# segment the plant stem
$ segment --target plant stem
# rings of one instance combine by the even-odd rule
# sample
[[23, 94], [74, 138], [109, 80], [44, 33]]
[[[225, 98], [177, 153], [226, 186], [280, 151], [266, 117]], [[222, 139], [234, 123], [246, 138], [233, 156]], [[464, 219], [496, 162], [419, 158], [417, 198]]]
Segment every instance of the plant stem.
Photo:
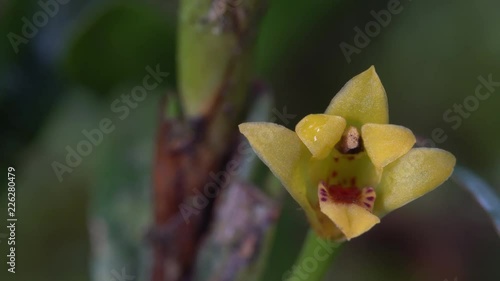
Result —
[[201, 209], [189, 214], [189, 220], [184, 216], [187, 209], [193, 210], [194, 198], [199, 198], [199, 193], [205, 194], [204, 188], [212, 182], [209, 175], [217, 171], [226, 172], [226, 161], [235, 147], [238, 129], [237, 125], [248, 110], [248, 94], [253, 66], [253, 52], [257, 31], [264, 6], [263, 0], [246, 0], [235, 3], [224, 0], [180, 0], [179, 10], [177, 71], [178, 96], [172, 95], [167, 97], [157, 139], [154, 175], [155, 224], [150, 236], [154, 247], [154, 255], [152, 280], [171, 281], [186, 280], [192, 272], [193, 264], [198, 252], [198, 244], [204, 236], [211, 219], [213, 200], [209, 200]]
[[342, 242], [336, 242], [325, 240], [317, 236], [315, 232], [311, 229], [310, 229], [303, 244], [301, 252], [290, 272], [290, 274], [287, 279], [289, 281], [303, 280], [314, 281], [319, 281], [323, 280], [325, 275], [336, 257], [341, 247]]

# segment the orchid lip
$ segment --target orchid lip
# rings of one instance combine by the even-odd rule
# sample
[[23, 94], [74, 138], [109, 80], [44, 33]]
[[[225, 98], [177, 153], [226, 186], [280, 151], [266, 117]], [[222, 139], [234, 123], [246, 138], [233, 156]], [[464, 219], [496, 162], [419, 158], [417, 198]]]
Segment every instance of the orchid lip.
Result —
[[366, 209], [371, 212], [373, 208], [376, 198], [376, 193], [374, 189], [370, 187], [359, 188], [353, 185], [348, 187], [338, 184], [327, 185], [323, 180], [318, 186], [319, 192], [318, 197], [321, 202], [325, 202], [329, 201], [338, 204], [355, 204]]

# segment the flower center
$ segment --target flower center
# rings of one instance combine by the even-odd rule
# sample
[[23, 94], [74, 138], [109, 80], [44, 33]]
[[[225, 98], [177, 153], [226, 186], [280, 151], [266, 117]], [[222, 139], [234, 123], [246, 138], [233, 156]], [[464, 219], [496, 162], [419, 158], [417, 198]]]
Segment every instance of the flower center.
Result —
[[360, 133], [357, 128], [351, 126], [346, 129], [342, 138], [331, 153], [323, 169], [319, 178], [318, 190], [317, 191], [320, 205], [325, 204], [354, 204], [372, 212], [376, 198], [376, 193], [373, 187], [378, 183], [378, 175], [366, 153], [365, 153]]
[[345, 131], [341, 139], [335, 148], [341, 153], [344, 154], [357, 154], [363, 151], [364, 151], [363, 142], [360, 133], [356, 127], [350, 126]]

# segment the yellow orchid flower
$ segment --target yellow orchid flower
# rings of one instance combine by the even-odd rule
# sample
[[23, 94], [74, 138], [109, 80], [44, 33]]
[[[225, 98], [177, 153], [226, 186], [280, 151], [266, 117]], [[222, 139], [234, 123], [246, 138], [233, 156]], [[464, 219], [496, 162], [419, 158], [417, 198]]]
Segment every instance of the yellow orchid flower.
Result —
[[351, 79], [332, 100], [324, 114], [312, 114], [305, 117], [296, 125], [295, 132], [277, 124], [261, 122], [240, 124], [239, 128], [261, 160], [266, 164], [304, 210], [313, 228], [320, 237], [334, 240], [351, 239], [364, 233], [380, 222], [381, 217], [431, 191], [448, 179], [453, 170], [456, 160], [452, 154], [443, 150], [432, 148], [412, 148], [416, 140], [412, 132], [404, 127], [388, 124], [388, 107], [386, 93], [373, 66], [364, 72]]

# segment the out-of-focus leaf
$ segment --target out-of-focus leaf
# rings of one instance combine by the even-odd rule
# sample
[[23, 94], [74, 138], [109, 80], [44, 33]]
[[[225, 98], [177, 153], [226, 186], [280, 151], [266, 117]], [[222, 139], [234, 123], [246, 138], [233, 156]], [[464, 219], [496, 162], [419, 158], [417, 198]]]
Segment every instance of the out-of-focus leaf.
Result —
[[[16, 240], [24, 243], [17, 243], [16, 261], [31, 270], [16, 270], [15, 278], [6, 270], [0, 270], [0, 280], [33, 280], [46, 281], [59, 280], [88, 281], [89, 277], [87, 272], [89, 252], [86, 224], [86, 207], [88, 203], [88, 184], [89, 168], [94, 162], [94, 153], [82, 158], [80, 166], [70, 167], [71, 172], [62, 172], [62, 181], [59, 181], [52, 165], [55, 161], [67, 166], [65, 159], [68, 153], [65, 147], [69, 146], [75, 149], [78, 142], [83, 140], [82, 129], [89, 129], [99, 122], [98, 116], [102, 108], [97, 99], [80, 90], [64, 91], [64, 99], [54, 106], [46, 122], [40, 129], [40, 133], [33, 143], [17, 156], [18, 163], [2, 161], [6, 165], [13, 166], [16, 170], [16, 194], [17, 202], [16, 215], [22, 223], [16, 224]], [[0, 204], [0, 218], [5, 221], [7, 213], [7, 204]], [[6, 252], [9, 246], [6, 239], [1, 239], [0, 252]], [[7, 202], [6, 187], [0, 195], [2, 201]], [[55, 237], [58, 237], [59, 244], [56, 251], [53, 246]], [[53, 268], [54, 260], [61, 266], [57, 271]], [[52, 252], [52, 259], [47, 259], [48, 252]], [[0, 233], [7, 233], [3, 226]]]
[[151, 198], [151, 182], [150, 175], [153, 152], [153, 143], [157, 121], [158, 95], [152, 95], [148, 99], [141, 103], [128, 119], [120, 120], [115, 118], [113, 123], [116, 128], [113, 132], [106, 134], [99, 148], [101, 152], [96, 155], [96, 161], [92, 168], [94, 177], [92, 183], [89, 207], [90, 242], [92, 247], [91, 268], [91, 280], [100, 281], [112, 280], [112, 273], [125, 271], [128, 275], [133, 276], [137, 280], [150, 280], [149, 274], [151, 259], [149, 244], [146, 235], [153, 222]]
[[140, 81], [147, 74], [145, 67], [149, 65], [154, 69], [159, 63], [161, 71], [173, 73], [174, 69], [175, 30], [174, 21], [166, 21], [161, 14], [145, 4], [133, 3], [110, 5], [96, 17], [92, 17], [76, 35], [66, 57], [65, 66], [70, 74], [72, 79], [102, 93], [108, 91], [115, 85], [127, 81]]
[[500, 200], [492, 187], [485, 181], [477, 175], [471, 171], [463, 167], [456, 167], [454, 172], [452, 176], [452, 179], [471, 193], [475, 198], [481, 206], [488, 214], [491, 218], [498, 234], [500, 235]]

